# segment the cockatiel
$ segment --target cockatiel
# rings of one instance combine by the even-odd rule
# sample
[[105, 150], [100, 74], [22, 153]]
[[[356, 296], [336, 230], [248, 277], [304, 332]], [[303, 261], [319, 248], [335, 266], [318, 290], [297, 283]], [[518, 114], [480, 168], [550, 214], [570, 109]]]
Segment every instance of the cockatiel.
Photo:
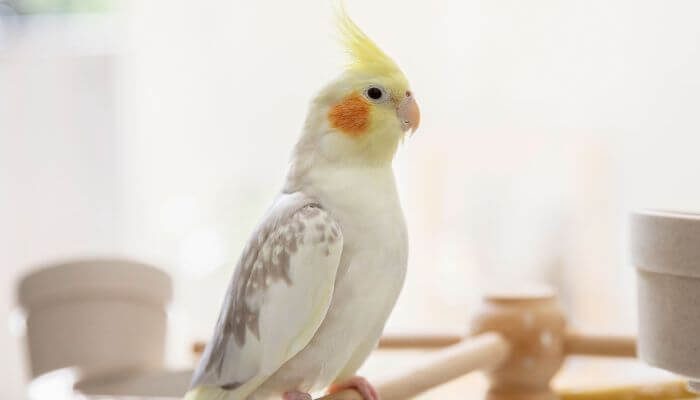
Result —
[[331, 392], [354, 387], [368, 400], [378, 400], [378, 395], [367, 381], [354, 375], [376, 345], [403, 284], [407, 261], [407, 232], [396, 189], [392, 163], [397, 147], [408, 131], [414, 132], [419, 123], [419, 110], [406, 78], [395, 62], [367, 37], [347, 15], [341, 5], [337, 13], [339, 32], [351, 60], [342, 74], [323, 88], [312, 102], [301, 136], [293, 152], [289, 171], [283, 188], [244, 249], [225, 297], [212, 340], [208, 343], [185, 400], [210, 400], [311, 399], [310, 393], [331, 385]]

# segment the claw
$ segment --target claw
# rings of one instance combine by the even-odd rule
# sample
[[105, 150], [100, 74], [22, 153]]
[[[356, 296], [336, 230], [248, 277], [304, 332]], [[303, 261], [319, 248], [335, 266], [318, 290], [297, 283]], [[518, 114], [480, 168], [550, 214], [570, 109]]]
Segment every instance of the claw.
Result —
[[343, 390], [352, 388], [359, 392], [362, 396], [364, 400], [380, 400], [380, 396], [375, 389], [365, 378], [361, 377], [353, 377], [347, 381], [337, 384], [332, 384], [327, 393], [331, 394], [336, 393]]

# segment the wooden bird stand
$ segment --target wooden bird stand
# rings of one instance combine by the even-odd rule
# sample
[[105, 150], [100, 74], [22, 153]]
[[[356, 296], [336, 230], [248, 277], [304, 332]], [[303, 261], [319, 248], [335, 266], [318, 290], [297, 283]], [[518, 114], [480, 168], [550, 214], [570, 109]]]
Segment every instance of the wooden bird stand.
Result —
[[[475, 370], [484, 370], [489, 378], [490, 386], [487, 396], [487, 400], [554, 400], [559, 398], [551, 389], [550, 382], [561, 366], [566, 356], [570, 354], [635, 357], [635, 338], [611, 336], [594, 336], [571, 332], [567, 329], [565, 316], [559, 305], [554, 291], [546, 288], [519, 292], [491, 293], [485, 296], [472, 320], [469, 337], [463, 339], [453, 335], [435, 335], [431, 336], [407, 335], [384, 337], [381, 342], [382, 348], [427, 348], [444, 347], [427, 357], [410, 371], [402, 372], [393, 377], [375, 382], [375, 387], [383, 400], [404, 400]], [[361, 396], [352, 389], [323, 397], [318, 400], [362, 400]]]

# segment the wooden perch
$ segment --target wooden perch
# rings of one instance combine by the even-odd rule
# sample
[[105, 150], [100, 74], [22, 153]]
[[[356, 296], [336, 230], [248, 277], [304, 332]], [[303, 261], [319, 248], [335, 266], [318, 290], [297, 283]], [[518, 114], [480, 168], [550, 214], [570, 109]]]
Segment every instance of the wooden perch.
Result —
[[568, 332], [564, 338], [565, 354], [576, 355], [609, 356], [610, 357], [636, 357], [636, 339], [632, 337], [605, 335], [590, 335], [578, 333]]
[[[572, 355], [583, 355], [617, 357], [636, 357], [636, 338], [632, 336], [606, 335], [597, 335], [574, 332], [567, 332], [564, 340], [566, 353]], [[379, 349], [416, 349], [441, 348], [459, 343], [465, 337], [455, 334], [390, 334], [382, 337], [379, 343]]]
[[[316, 400], [364, 400], [360, 393], [352, 389], [348, 389], [340, 392], [328, 395]], [[383, 398], [382, 396], [382, 400], [386, 400]]]
[[453, 345], [462, 341], [466, 337], [455, 334], [386, 334], [380, 339], [378, 348], [383, 349], [419, 349], [440, 348]]
[[[636, 357], [636, 338], [632, 336], [604, 335], [595, 335], [576, 332], [566, 332], [564, 339], [565, 353], [571, 355], [584, 355], [608, 357]], [[378, 348], [385, 349], [417, 349], [440, 348], [453, 345], [460, 342], [464, 337], [454, 334], [390, 334], [382, 337]]]
[[[510, 350], [510, 344], [498, 333], [485, 333], [444, 348], [426, 356], [425, 360], [409, 371], [405, 371], [387, 379], [381, 380], [374, 385], [383, 400], [403, 400], [409, 398], [468, 373], [476, 370], [492, 368], [498, 365], [508, 357]], [[355, 390], [347, 390], [323, 397], [318, 400], [362, 400], [361, 396]]]

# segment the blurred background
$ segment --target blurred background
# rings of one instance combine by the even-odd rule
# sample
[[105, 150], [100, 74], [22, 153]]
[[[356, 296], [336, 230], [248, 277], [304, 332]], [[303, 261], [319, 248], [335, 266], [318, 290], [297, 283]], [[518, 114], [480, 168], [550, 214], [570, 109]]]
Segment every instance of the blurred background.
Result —
[[[493, 282], [529, 280], [555, 285], [574, 325], [597, 332], [633, 333], [636, 327], [634, 277], [625, 252], [626, 211], [639, 207], [699, 210], [700, 201], [700, 23], [700, 3], [692, 0], [663, 2], [649, 0], [575, 1], [456, 0], [402, 1], [346, 0], [350, 15], [401, 65], [412, 84], [423, 113], [421, 129], [402, 146], [394, 164], [412, 246], [406, 285], [386, 330], [392, 332], [463, 331], [480, 291]], [[191, 342], [208, 339], [233, 266], [245, 240], [281, 186], [291, 148], [299, 134], [309, 100], [326, 81], [340, 72], [344, 57], [335, 41], [330, 6], [325, 0], [275, 1], [83, 0], [0, 0], [0, 286], [0, 398], [21, 399], [29, 374], [23, 345], [24, 317], [17, 304], [16, 287], [19, 278], [39, 265], [79, 257], [126, 257], [159, 266], [173, 277], [174, 295], [168, 314], [167, 364], [173, 368], [188, 367]]]

